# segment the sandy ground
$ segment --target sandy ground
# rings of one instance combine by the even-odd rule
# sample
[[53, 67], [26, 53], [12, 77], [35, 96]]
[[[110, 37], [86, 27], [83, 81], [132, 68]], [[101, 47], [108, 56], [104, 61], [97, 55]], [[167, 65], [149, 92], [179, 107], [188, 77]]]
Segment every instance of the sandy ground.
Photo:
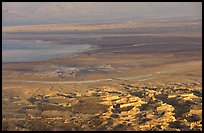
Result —
[[[101, 130], [132, 130], [143, 131], [152, 130], [163, 131], [167, 130], [178, 131], [202, 130], [202, 41], [201, 35], [194, 32], [186, 32], [180, 33], [176, 32], [159, 35], [121, 36], [117, 36], [103, 37], [99, 39], [85, 38], [80, 40], [72, 38], [67, 39], [71, 42], [85, 43], [92, 42], [94, 48], [86, 52], [73, 56], [57, 59], [52, 59], [44, 61], [15, 63], [3, 63], [2, 67], [3, 77], [2, 92], [3, 108], [2, 106], [3, 115], [2, 119], [3, 123], [2, 129], [5, 130]], [[31, 38], [29, 34], [26, 39]]]

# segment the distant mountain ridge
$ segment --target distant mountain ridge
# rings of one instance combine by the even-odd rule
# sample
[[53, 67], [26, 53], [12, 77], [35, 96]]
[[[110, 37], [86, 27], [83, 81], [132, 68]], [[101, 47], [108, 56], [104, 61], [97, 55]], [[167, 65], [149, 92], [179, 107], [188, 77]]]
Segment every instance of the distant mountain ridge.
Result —
[[115, 2], [3, 2], [2, 7], [3, 25], [27, 25], [50, 24], [85, 24], [90, 23], [121, 22], [150, 19], [171, 19], [198, 18], [202, 18], [202, 4], [198, 2], [193, 3], [187, 2], [188, 3], [183, 2], [179, 3], [179, 2], [172, 3], [164, 2], [163, 3], [159, 2]]

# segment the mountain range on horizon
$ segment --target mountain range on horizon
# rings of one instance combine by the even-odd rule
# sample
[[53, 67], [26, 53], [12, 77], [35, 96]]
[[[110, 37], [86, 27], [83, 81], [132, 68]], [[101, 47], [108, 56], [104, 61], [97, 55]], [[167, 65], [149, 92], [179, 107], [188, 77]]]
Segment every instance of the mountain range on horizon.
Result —
[[50, 24], [83, 24], [94, 23], [119, 22], [132, 21], [154, 19], [181, 19], [202, 18], [202, 2], [48, 2], [3, 2], [2, 7], [2, 26], [19, 25], [27, 25]]

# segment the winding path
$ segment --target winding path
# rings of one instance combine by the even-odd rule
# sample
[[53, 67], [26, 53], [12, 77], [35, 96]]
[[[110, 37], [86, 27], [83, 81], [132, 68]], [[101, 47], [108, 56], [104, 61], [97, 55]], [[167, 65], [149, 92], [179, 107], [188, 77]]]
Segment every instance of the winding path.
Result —
[[77, 84], [90, 83], [101, 82], [106, 81], [121, 80], [137, 79], [146, 78], [144, 79], [149, 78], [153, 75], [152, 74], [148, 74], [144, 75], [144, 74], [142, 75], [135, 75], [130, 77], [118, 78], [101, 79], [93, 80], [77, 81], [43, 81], [27, 80], [4, 80], [7, 82], [16, 82], [31, 83], [37, 83], [52, 84]]

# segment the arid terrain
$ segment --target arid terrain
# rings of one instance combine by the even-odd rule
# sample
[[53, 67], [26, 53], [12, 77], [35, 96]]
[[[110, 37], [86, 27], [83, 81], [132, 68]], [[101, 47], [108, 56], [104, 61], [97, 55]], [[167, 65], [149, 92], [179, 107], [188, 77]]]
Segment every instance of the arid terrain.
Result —
[[49, 25], [36, 28], [35, 26], [10, 26], [3, 28], [3, 40], [14, 40], [52, 42], [67, 44], [90, 44], [92, 47], [87, 51], [62, 58], [57, 58], [31, 62], [3, 62], [2, 65], [2, 121], [3, 123], [2, 130], [55, 130], [72, 130], [76, 131], [85, 130], [126, 130], [147, 131], [151, 130], [158, 131], [202, 131], [202, 24], [202, 20], [165, 20], [166, 21], [130, 22], [123, 24], [107, 24], [83, 26], [65, 26]]

